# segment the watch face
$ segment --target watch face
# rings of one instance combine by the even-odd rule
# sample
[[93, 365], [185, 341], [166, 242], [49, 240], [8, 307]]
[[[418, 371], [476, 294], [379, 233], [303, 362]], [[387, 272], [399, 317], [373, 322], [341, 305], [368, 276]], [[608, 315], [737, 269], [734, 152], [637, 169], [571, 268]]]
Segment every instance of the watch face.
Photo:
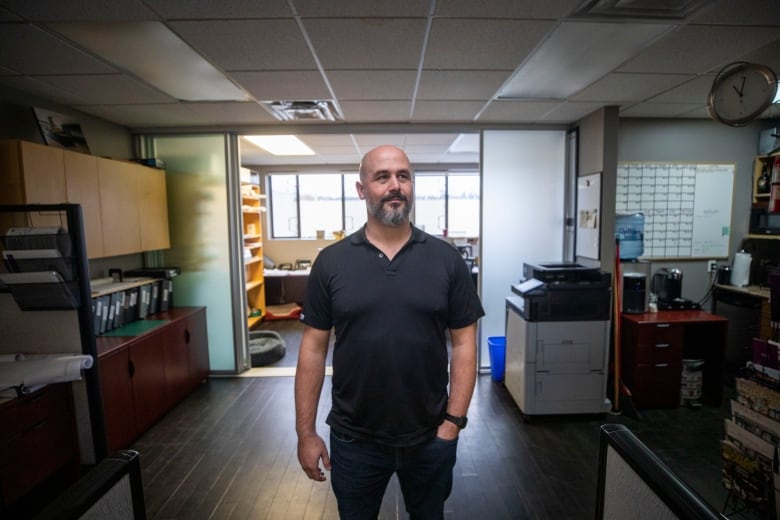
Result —
[[713, 118], [724, 123], [732, 125], [744, 124], [758, 116], [771, 104], [777, 89], [777, 79], [772, 70], [762, 66], [751, 64], [741, 64], [716, 79], [708, 98], [708, 110]]

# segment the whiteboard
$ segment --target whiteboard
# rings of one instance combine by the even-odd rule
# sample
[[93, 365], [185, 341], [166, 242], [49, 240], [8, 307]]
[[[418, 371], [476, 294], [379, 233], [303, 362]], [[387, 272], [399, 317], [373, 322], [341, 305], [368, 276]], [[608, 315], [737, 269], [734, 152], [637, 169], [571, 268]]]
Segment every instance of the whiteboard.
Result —
[[730, 249], [732, 204], [735, 164], [648, 162], [622, 162], [618, 164], [616, 188], [616, 214], [644, 213], [645, 217], [643, 258], [728, 258]]

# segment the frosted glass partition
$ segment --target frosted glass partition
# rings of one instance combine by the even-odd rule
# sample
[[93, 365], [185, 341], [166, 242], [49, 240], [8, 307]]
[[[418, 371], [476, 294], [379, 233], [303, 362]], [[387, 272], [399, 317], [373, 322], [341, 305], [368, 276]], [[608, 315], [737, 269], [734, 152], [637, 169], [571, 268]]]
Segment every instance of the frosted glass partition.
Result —
[[486, 315], [482, 321], [480, 332], [480, 357], [482, 367], [489, 366], [488, 337], [505, 335], [505, 299], [522, 275], [523, 262], [561, 261], [563, 257], [564, 223], [565, 131], [484, 131], [482, 147], [482, 223], [480, 264], [481, 296]]
[[180, 266], [182, 273], [174, 281], [174, 301], [177, 306], [206, 306], [210, 364], [210, 370], [235, 372], [236, 368], [231, 281], [226, 147], [224, 134], [200, 136], [162, 136], [154, 138], [155, 156], [165, 161], [169, 210], [171, 248], [163, 253], [165, 265]]

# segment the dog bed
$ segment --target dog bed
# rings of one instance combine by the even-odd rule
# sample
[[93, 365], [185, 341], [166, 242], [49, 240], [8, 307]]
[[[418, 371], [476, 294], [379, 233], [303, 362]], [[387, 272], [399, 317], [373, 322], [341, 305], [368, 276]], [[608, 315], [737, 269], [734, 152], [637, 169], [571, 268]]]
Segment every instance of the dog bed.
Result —
[[257, 367], [269, 365], [283, 358], [286, 352], [286, 345], [284, 340], [278, 332], [269, 330], [249, 331], [249, 350], [252, 367]]

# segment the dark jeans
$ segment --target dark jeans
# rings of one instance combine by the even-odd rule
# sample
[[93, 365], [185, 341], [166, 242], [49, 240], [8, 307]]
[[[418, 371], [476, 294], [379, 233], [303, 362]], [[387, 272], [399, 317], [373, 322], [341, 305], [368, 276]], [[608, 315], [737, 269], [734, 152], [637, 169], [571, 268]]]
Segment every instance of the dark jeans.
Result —
[[359, 440], [331, 430], [330, 441], [331, 475], [332, 485], [338, 504], [339, 513], [342, 520], [373, 520], [377, 518], [387, 485], [393, 473], [397, 474], [407, 511], [413, 520], [429, 520], [442, 519], [444, 502], [450, 494], [453, 481], [452, 472], [456, 461], [457, 439], [450, 441], [436, 438], [413, 447], [393, 448]]

